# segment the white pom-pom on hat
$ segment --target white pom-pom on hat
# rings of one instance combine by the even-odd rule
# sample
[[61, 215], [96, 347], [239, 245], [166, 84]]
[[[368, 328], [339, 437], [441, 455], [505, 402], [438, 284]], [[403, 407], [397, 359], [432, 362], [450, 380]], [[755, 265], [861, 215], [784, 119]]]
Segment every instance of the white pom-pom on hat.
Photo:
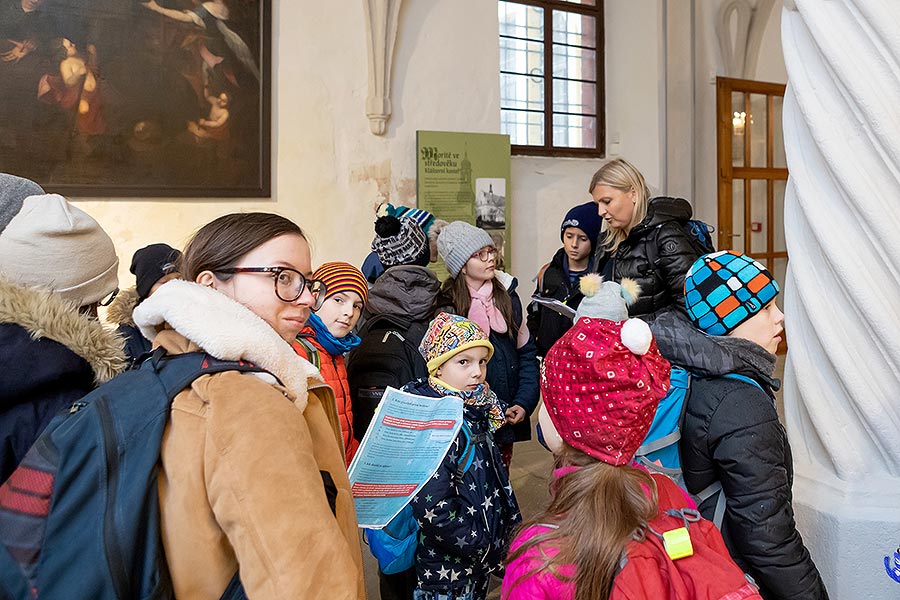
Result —
[[647, 323], [640, 319], [636, 318], [631, 318], [624, 322], [621, 328], [621, 335], [622, 343], [633, 353], [637, 355], [643, 355], [648, 352], [653, 338], [652, 333]]

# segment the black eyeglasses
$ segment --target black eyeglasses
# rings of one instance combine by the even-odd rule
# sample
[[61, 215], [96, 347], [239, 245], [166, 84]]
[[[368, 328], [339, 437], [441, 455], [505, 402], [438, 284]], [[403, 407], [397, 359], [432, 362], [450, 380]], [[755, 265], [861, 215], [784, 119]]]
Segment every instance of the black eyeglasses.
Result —
[[106, 307], [110, 305], [115, 299], [120, 290], [117, 288], [108, 296], [98, 302], [99, 306]]
[[273, 275], [276, 296], [283, 302], [294, 302], [303, 294], [304, 288], [308, 288], [314, 299], [314, 304], [311, 306], [312, 310], [318, 310], [324, 302], [326, 293], [326, 285], [320, 280], [309, 280], [301, 273], [295, 269], [283, 267], [234, 267], [230, 268], [217, 269], [216, 273], [228, 274], [251, 273], [269, 273]]

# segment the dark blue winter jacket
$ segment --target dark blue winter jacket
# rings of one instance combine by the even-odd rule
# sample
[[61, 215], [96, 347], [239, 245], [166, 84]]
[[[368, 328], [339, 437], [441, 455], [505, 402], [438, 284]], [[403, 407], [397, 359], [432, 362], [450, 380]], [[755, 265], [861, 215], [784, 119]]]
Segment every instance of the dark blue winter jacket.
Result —
[[[420, 529], [415, 568], [420, 589], [437, 591], [461, 588], [473, 581], [485, 578], [492, 573], [502, 576], [503, 563], [514, 528], [521, 520], [516, 499], [500, 454], [489, 432], [487, 408], [466, 405], [464, 409], [465, 432], [458, 434], [437, 472], [413, 499], [411, 505]], [[404, 390], [421, 396], [440, 397], [428, 384], [426, 378], [405, 385]], [[475, 452], [470, 467], [460, 474], [460, 453], [465, 454], [470, 447]]]
[[81, 314], [54, 294], [13, 285], [0, 279], [0, 481], [6, 480], [53, 416], [122, 370], [125, 364], [121, 340], [97, 321]]

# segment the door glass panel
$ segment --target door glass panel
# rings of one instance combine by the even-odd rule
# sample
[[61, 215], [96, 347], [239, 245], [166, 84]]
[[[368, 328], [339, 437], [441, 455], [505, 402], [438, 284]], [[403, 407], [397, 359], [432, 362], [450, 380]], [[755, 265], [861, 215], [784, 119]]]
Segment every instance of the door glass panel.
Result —
[[[788, 260], [787, 258], [776, 258], [772, 260], [773, 266], [770, 271], [778, 283], [781, 290], [783, 290], [786, 282], [786, 272]], [[780, 293], [776, 298], [776, 304], [783, 312], [784, 306], [784, 293]]]
[[740, 92], [732, 92], [731, 96], [732, 100], [732, 127], [731, 131], [732, 149], [732, 165], [736, 167], [744, 167], [744, 138], [747, 122], [747, 118], [744, 93]]
[[783, 130], [783, 96], [773, 96], [773, 112], [772, 116], [773, 122], [774, 137], [772, 141], [773, 149], [773, 167], [778, 168], [787, 168]]
[[768, 129], [767, 112], [767, 100], [768, 96], [761, 94], [750, 94], [750, 113], [747, 117], [747, 122], [746, 127], [749, 127], [750, 143], [750, 167], [767, 167], [766, 146], [766, 142]]
[[774, 213], [773, 217], [774, 237], [774, 252], [786, 252], [784, 213], [784, 199], [787, 181], [782, 180], [774, 180]]
[[764, 180], [754, 180], [750, 181], [751, 189], [750, 220], [750, 254], [763, 253], [767, 252], [767, 234], [768, 230], [767, 207], [767, 186], [768, 182]]
[[719, 250], [732, 249], [744, 253], [744, 180], [740, 179], [735, 179], [732, 183], [732, 234], [729, 246]]

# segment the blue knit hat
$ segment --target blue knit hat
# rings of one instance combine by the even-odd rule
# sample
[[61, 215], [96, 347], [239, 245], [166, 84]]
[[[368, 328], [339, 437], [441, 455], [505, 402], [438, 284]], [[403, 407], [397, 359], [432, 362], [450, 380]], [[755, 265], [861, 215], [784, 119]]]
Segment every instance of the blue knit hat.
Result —
[[780, 287], [768, 270], [750, 257], [731, 250], [702, 255], [689, 269], [685, 281], [685, 302], [689, 317], [698, 328], [711, 335], [727, 335], [742, 323], [756, 314], [778, 295]]
[[597, 204], [592, 201], [574, 207], [568, 211], [561, 225], [560, 235], [562, 239], [567, 228], [576, 227], [582, 230], [588, 238], [593, 249], [597, 241], [601, 228], [602, 220], [599, 215]]

